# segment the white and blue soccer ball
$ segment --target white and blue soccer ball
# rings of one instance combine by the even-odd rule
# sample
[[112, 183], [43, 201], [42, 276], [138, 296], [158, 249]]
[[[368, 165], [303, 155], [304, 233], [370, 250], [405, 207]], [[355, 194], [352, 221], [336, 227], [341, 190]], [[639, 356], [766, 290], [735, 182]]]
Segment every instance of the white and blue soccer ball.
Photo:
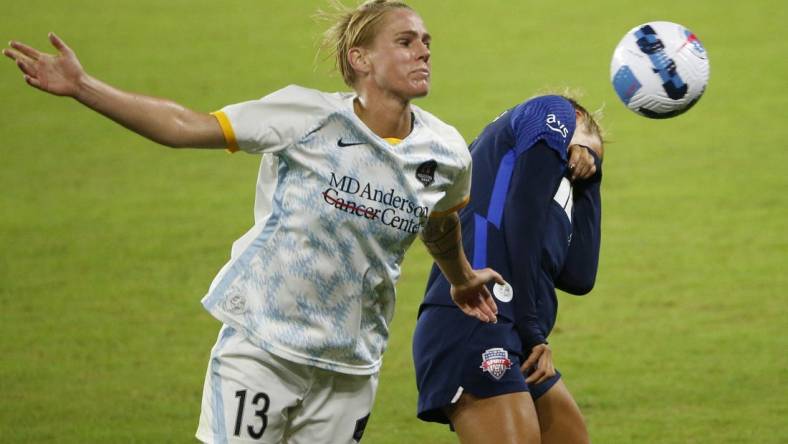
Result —
[[618, 96], [629, 109], [641, 115], [651, 118], [667, 118], [676, 116], [690, 109], [703, 95], [709, 79], [709, 60], [705, 49], [696, 35], [683, 26], [672, 22], [656, 21], [638, 25], [626, 34], [616, 47], [611, 64], [611, 81]]

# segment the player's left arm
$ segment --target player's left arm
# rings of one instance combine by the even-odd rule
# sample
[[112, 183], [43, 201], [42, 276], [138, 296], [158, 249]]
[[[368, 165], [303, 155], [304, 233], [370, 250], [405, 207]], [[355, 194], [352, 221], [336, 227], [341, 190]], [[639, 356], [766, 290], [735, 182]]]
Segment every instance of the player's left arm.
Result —
[[465, 255], [462, 243], [460, 220], [456, 210], [444, 215], [429, 217], [421, 233], [421, 238], [435, 262], [451, 285], [451, 295], [453, 300], [463, 312], [484, 322], [496, 322], [497, 307], [489, 291], [485, 285], [489, 282], [493, 281], [503, 284], [504, 280], [498, 273], [489, 268], [474, 270]]
[[574, 183], [574, 208], [572, 228], [572, 238], [564, 267], [555, 281], [556, 288], [575, 295], [583, 295], [589, 293], [594, 287], [598, 266], [601, 241], [601, 194], [600, 190], [602, 177], [601, 158], [593, 149], [586, 149], [592, 155], [595, 165], [595, 173], [584, 180], [579, 180]]

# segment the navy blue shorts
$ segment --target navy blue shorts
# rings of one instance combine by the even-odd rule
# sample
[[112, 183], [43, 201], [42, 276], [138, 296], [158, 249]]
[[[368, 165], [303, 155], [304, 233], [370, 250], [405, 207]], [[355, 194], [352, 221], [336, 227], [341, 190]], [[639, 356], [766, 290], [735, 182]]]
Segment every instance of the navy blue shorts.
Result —
[[522, 345], [513, 323], [500, 317], [497, 324], [484, 323], [466, 315], [459, 308], [446, 306], [427, 306], [421, 311], [414, 334], [413, 353], [419, 395], [418, 406], [418, 417], [425, 421], [450, 423], [444, 409], [457, 401], [461, 393], [467, 392], [477, 397], [484, 398], [503, 394], [530, 391], [534, 401], [550, 389], [560, 378], [560, 372], [541, 384], [529, 386], [519, 368], [525, 358], [522, 354]]

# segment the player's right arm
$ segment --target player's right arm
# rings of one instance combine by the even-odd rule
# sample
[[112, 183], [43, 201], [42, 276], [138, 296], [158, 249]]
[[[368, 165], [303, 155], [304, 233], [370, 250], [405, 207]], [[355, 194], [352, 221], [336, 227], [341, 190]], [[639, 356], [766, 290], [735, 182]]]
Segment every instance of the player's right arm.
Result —
[[215, 117], [207, 113], [196, 112], [169, 100], [125, 92], [103, 82], [87, 74], [81, 65], [73, 50], [51, 32], [48, 39], [58, 51], [57, 55], [46, 54], [20, 42], [12, 41], [9, 48], [3, 49], [3, 54], [12, 59], [23, 73], [25, 81], [31, 86], [54, 95], [71, 97], [127, 128], [153, 141], [170, 147], [223, 148], [227, 146], [222, 128]]
[[447, 214], [439, 216], [431, 216], [427, 221], [421, 233], [422, 241], [438, 267], [451, 285], [450, 294], [453, 301], [465, 314], [475, 317], [483, 322], [497, 322], [497, 307], [486, 285], [488, 282], [506, 283], [497, 272], [489, 268], [474, 270], [466, 258], [463, 248], [459, 215], [453, 211]]

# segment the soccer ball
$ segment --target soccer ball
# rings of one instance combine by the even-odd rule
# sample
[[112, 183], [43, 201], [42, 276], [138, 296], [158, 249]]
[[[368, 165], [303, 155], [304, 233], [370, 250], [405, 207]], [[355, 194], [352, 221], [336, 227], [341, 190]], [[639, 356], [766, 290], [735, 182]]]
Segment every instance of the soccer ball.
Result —
[[673, 117], [690, 109], [702, 97], [709, 79], [709, 62], [707, 54], [699, 39], [688, 29], [678, 24], [664, 21], [656, 21], [643, 24], [630, 30], [617, 45], [611, 63], [611, 81], [616, 92], [623, 103], [631, 110], [646, 117], [659, 119]]

